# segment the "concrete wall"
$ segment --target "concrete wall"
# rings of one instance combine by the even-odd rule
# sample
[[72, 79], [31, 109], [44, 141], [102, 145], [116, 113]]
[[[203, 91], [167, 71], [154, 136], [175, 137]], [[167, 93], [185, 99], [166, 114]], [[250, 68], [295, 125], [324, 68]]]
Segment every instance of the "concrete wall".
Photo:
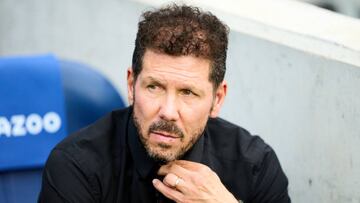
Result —
[[290, 191], [294, 202], [360, 202], [359, 190], [360, 186], [360, 151], [359, 147], [360, 141], [360, 90], [360, 68], [334, 61], [267, 41], [238, 33], [232, 33], [231, 37], [230, 54], [233, 58], [229, 63], [228, 79], [229, 83], [229, 93], [226, 104], [223, 110], [223, 116], [249, 129], [254, 133], [260, 135], [274, 147], [290, 180]]
[[138, 3], [126, 1], [108, 0], [104, 1], [96, 0], [79, 0], [75, 1], [69, 0], [58, 1], [52, 0], [21, 0], [17, 1], [7, 0], [0, 0], [0, 55], [4, 56], [11, 55], [23, 55], [32, 54], [53, 53], [60, 58], [76, 60], [91, 65], [99, 70], [108, 77], [123, 95], [126, 93], [125, 89], [126, 85], [125, 80], [126, 70], [131, 63], [132, 50], [135, 39], [137, 24], [141, 11], [145, 9], [145, 5]]
[[[351, 203], [360, 202], [360, 119], [360, 53], [356, 46], [348, 49], [347, 41], [350, 46], [359, 42], [338, 39], [339, 33], [333, 39], [334, 33], [321, 37], [324, 33], [313, 37], [294, 29], [290, 32], [278, 27], [270, 22], [262, 22], [249, 18], [252, 14], [241, 16], [222, 10], [217, 12], [231, 27], [227, 78], [229, 85], [229, 93], [222, 112], [223, 117], [246, 128], [255, 134], [259, 134], [275, 149], [290, 180], [290, 193], [294, 202], [338, 202]], [[130, 64], [137, 23], [140, 14], [148, 5], [137, 2], [122, 0], [109, 0], [105, 1], [93, 0], [64, 1], [26, 0], [0, 0], [0, 56], [54, 52], [59, 57], [83, 62], [92, 65], [107, 76], [124, 96], [126, 92], [125, 79], [126, 69]], [[354, 29], [344, 30], [350, 34], [356, 30], [357, 22], [349, 22], [349, 26], [356, 25]]]

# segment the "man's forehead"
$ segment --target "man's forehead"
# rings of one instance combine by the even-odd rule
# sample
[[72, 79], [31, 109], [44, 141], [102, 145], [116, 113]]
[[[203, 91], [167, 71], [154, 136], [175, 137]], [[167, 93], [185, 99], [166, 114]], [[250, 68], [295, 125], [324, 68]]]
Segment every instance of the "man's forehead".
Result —
[[202, 69], [198, 69], [204, 71], [209, 71], [210, 69], [211, 62], [209, 59], [192, 55], [172, 55], [164, 53], [151, 49], [147, 49], [144, 54], [143, 59], [143, 65], [150, 65], [164, 63], [164, 65], [174, 63], [173, 65], [177, 65], [178, 63], [179, 67], [182, 67], [187, 68], [187, 67], [195, 65]]
[[174, 56], [163, 54], [159, 54], [149, 52], [145, 54], [142, 67], [142, 72], [149, 74], [155, 74], [165, 75], [168, 77], [177, 77], [187, 79], [208, 80], [209, 78], [210, 65], [209, 61], [204, 59], [192, 56]]

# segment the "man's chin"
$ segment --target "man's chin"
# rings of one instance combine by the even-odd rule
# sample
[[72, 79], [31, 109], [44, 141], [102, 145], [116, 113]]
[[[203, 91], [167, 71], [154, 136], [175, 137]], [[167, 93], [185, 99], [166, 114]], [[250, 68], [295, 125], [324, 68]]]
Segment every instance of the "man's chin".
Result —
[[179, 158], [181, 154], [174, 152], [171, 151], [171, 146], [165, 145], [167, 146], [160, 145], [160, 144], [156, 147], [147, 147], [147, 151], [148, 155], [156, 161], [162, 163], [167, 163], [175, 160]]

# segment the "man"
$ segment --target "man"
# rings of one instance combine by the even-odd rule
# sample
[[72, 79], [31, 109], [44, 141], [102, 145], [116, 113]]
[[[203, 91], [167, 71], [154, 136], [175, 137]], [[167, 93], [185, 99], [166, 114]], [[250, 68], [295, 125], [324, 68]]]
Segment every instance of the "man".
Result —
[[228, 28], [213, 15], [193, 7], [172, 5], [158, 10], [145, 12], [139, 24], [133, 57], [132, 67], [128, 69], [127, 76], [129, 108], [113, 112], [86, 128], [66, 138], [52, 151], [45, 168], [39, 202], [165, 202], [255, 202], [290, 202], [287, 190], [288, 181], [281, 168], [274, 151], [258, 137], [250, 135], [246, 130], [217, 117], [226, 95], [227, 85], [224, 80], [228, 33]]

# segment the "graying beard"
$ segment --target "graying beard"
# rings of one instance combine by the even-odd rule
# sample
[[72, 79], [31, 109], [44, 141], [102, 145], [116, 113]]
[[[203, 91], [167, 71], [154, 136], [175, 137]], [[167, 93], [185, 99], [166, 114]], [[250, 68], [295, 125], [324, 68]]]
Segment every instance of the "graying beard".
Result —
[[[140, 128], [141, 130], [140, 122], [139, 124], [138, 120], [134, 114], [134, 109], [133, 111], [133, 121], [138, 132], [140, 140], [142, 143], [149, 156], [156, 161], [162, 163], [167, 163], [171, 161], [181, 159], [184, 155], [195, 143], [201, 135], [202, 133], [197, 132], [197, 135], [193, 137], [192, 138], [189, 143], [189, 144], [185, 146], [180, 149], [178, 155], [177, 153], [173, 159], [168, 159], [168, 157], [162, 156], [152, 151], [147, 142], [142, 134]], [[164, 149], [168, 149], [172, 147], [171, 146], [161, 143], [159, 143], [158, 146]]]
[[[195, 143], [202, 134], [204, 130], [204, 129], [198, 131], [196, 136], [192, 137], [188, 145], [180, 149], [179, 153], [177, 154], [173, 160], [166, 159], [166, 157], [159, 156], [159, 155], [152, 151], [144, 138], [141, 132], [141, 128], [140, 124], [135, 116], [135, 101], [136, 103], [135, 96], [135, 85], [136, 81], [134, 81], [133, 84], [133, 111], [132, 113], [133, 121], [138, 132], [140, 140], [142, 143], [149, 156], [156, 161], [162, 163], [167, 163], [174, 160], [177, 160], [184, 156], [184, 155]], [[172, 147], [165, 144], [161, 144], [161, 142], [158, 146], [165, 149], [170, 149], [168, 148]], [[213, 102], [210, 111], [211, 112], [213, 108]]]

